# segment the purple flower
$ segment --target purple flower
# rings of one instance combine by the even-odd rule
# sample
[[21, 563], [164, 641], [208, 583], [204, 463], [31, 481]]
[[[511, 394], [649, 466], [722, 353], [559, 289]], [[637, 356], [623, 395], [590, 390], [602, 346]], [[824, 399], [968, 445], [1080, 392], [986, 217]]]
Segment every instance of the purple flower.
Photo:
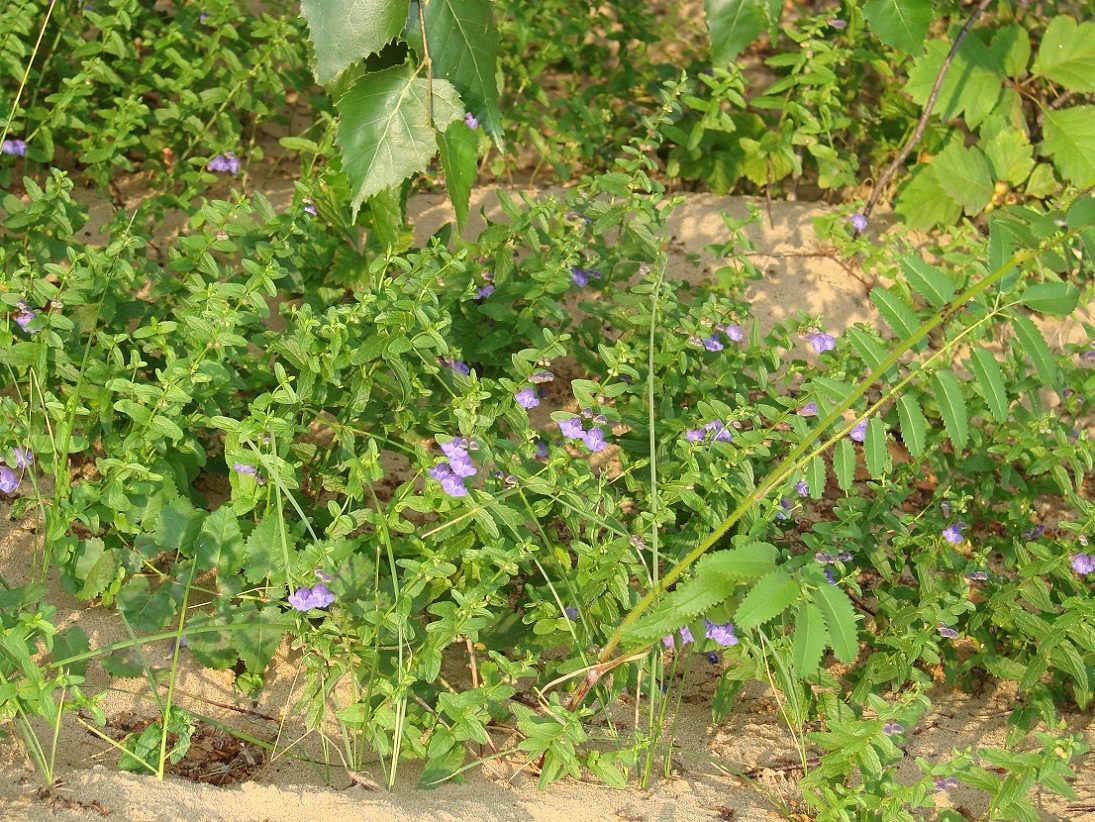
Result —
[[843, 30], [847, 26], [847, 22], [841, 19], [833, 19], [828, 22], [832, 27], [839, 30]]
[[564, 609], [565, 616], [571, 621], [576, 620], [579, 614], [578, 609], [569, 606]]
[[953, 788], [957, 788], [959, 784], [958, 780], [954, 777], [947, 777], [934, 780], [934, 785], [937, 790], [944, 791]]
[[205, 23], [208, 19], [210, 17], [210, 13], [206, 11], [202, 11], [199, 16], [199, 23]]
[[23, 307], [20, 314], [15, 317], [15, 321], [23, 331], [29, 334], [35, 333], [42, 329], [36, 329], [28, 330], [28, 326], [37, 316], [37, 312], [29, 309], [24, 302]]
[[834, 561], [839, 562], [847, 563], [852, 561], [853, 557], [851, 553], [846, 551], [842, 551], [837, 553], [834, 557]]
[[882, 732], [888, 736], [903, 733], [904, 729], [902, 725], [896, 722], [887, 722], [883, 725]]
[[693, 442], [703, 442], [706, 436], [706, 432], [701, 428], [689, 429], [686, 433], [686, 440]]
[[545, 459], [549, 456], [548, 445], [543, 441], [538, 441], [536, 444], [536, 456], [541, 459]]
[[954, 639], [959, 637], [959, 633], [952, 628], [940, 622], [937, 627], [939, 634], [945, 638]]
[[603, 450], [608, 447], [605, 441], [604, 432], [598, 427], [592, 427], [589, 431], [584, 433], [581, 438], [586, 445], [591, 451], [596, 452]]
[[821, 332], [816, 332], [807, 336], [807, 338], [816, 353], [820, 354], [827, 351], [835, 349], [835, 337]]
[[713, 352], [722, 351], [724, 347], [723, 343], [718, 339], [717, 335], [713, 333], [710, 337], [702, 339], [701, 341], [704, 347], [709, 351]]
[[777, 519], [781, 521], [786, 520], [790, 517], [788, 512], [792, 509], [787, 498], [780, 498], [779, 507], [776, 512]]
[[968, 579], [972, 582], [980, 582], [985, 581], [989, 578], [987, 572], [983, 570], [976, 570], [969, 572]]
[[469, 376], [471, 372], [469, 367], [466, 363], [449, 358], [444, 358], [441, 362], [442, 365], [466, 376]]
[[27, 146], [26, 142], [20, 139], [5, 139], [0, 145], [0, 153], [22, 157], [26, 155]]
[[708, 662], [713, 665], [719, 664], [720, 660], [718, 653], [713, 651], [709, 651], [706, 655]]
[[5, 466], [0, 466], [0, 494], [9, 495], [15, 492], [20, 484], [19, 480], [11, 469]]
[[288, 603], [297, 610], [302, 612], [306, 612], [314, 608], [323, 609], [334, 603], [335, 597], [321, 581], [314, 588], [302, 587], [288, 597]]
[[34, 457], [32, 452], [28, 449], [24, 449], [16, 446], [13, 450], [14, 454], [14, 460], [17, 467], [22, 468], [27, 468], [34, 464]]
[[723, 647], [728, 647], [738, 644], [738, 639], [735, 634], [734, 627], [732, 622], [728, 622], [724, 624], [714, 624], [705, 618], [705, 636]]
[[565, 438], [572, 439], [582, 438], [584, 433], [581, 419], [577, 417], [573, 417], [559, 422], [559, 430]]
[[847, 221], [850, 222], [855, 230], [861, 232], [865, 230], [868, 226], [868, 220], [864, 214], [856, 213], [849, 217]]
[[716, 326], [717, 329], [723, 331], [730, 340], [736, 342], [742, 341], [744, 337], [743, 332], [740, 326], [736, 324], [729, 325]]
[[798, 409], [797, 415], [805, 418], [810, 417], [818, 416], [819, 412], [817, 403], [813, 402], [809, 402]]
[[837, 585], [837, 580], [834, 572], [832, 568], [827, 567], [823, 569], [829, 585]]
[[536, 394], [535, 388], [525, 388], [515, 393], [515, 399], [518, 404], [524, 408], [530, 409], [539, 405], [540, 401]]
[[253, 475], [257, 474], [257, 470], [255, 466], [244, 464], [236, 461], [231, 468], [236, 472], [242, 474], [248, 474]]
[[1028, 531], [1024, 532], [1023, 537], [1027, 540], [1032, 540], [1037, 539], [1043, 535], [1046, 529], [1044, 525], [1037, 525], [1036, 527]]
[[491, 295], [495, 291], [495, 286], [491, 284], [485, 284], [487, 285], [480, 286], [476, 288], [476, 299], [485, 299]]
[[586, 271], [576, 267], [572, 267], [571, 270], [573, 282], [580, 287], [586, 287], [588, 284], [588, 275]]
[[233, 152], [228, 152], [216, 155], [209, 163], [207, 167], [209, 171], [226, 172], [235, 175], [239, 173], [239, 160]]
[[307, 213], [313, 216], [317, 215], [317, 210], [315, 205], [313, 201], [309, 200], [304, 202], [303, 210]]
[[453, 471], [449, 464], [444, 462], [436, 465], [428, 471], [429, 475], [439, 481], [444, 492], [448, 495], [455, 498], [466, 496], [468, 492], [461, 477], [457, 476]]
[[807, 498], [810, 493], [808, 485], [805, 481], [800, 481], [795, 484], [794, 489], [802, 498]]
[[467, 112], [465, 116], [464, 120], [466, 124], [469, 129], [474, 130], [480, 126], [479, 121], [475, 118], [471, 112]]
[[534, 384], [538, 384], [552, 381], [556, 378], [553, 373], [549, 371], [538, 371], [540, 372], [535, 372], [529, 377], [529, 381]]
[[831, 554], [819, 551], [815, 555], [815, 560], [820, 564], [830, 564], [836, 561], [836, 558]]
[[[679, 634], [682, 647], [689, 644], [693, 643], [694, 639], [688, 626], [685, 626], [680, 629]], [[662, 641], [666, 648], [674, 648], [674, 636], [671, 634], [664, 637]]]
[[942, 533], [943, 537], [949, 542], [956, 545], [962, 543], [965, 539], [962, 533], [968, 526], [965, 522], [960, 521], [944, 528]]
[[332, 579], [331, 575], [319, 568], [314, 569], [314, 575], [324, 583], [330, 583]]
[[[1090, 556], [1085, 553], [1080, 553], [1073, 556], [1071, 560], [1071, 567], [1077, 574], [1086, 575], [1095, 572], [1095, 556]], [[11, 493], [6, 491], [4, 493]]]
[[714, 432], [713, 440], [721, 442], [730, 442], [734, 439], [729, 429], [727, 429], [721, 421], [716, 420], [703, 425], [705, 431]]
[[862, 443], [865, 441], [868, 422], [866, 419], [862, 419], [855, 424], [849, 432], [849, 438], [858, 443]]

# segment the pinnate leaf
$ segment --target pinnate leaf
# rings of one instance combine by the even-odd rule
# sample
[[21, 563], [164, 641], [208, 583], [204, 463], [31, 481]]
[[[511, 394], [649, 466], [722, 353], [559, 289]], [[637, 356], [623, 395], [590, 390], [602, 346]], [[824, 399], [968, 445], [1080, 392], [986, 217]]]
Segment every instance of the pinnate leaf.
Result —
[[824, 650], [828, 646], [830, 639], [822, 611], [815, 603], [805, 601], [800, 604], [795, 622], [794, 637], [792, 648], [792, 661], [796, 675], [800, 678], [813, 674], [818, 670]]
[[1007, 393], [1000, 367], [994, 356], [988, 351], [982, 348], [975, 348], [971, 353], [971, 368], [977, 379], [991, 414], [996, 421], [1002, 423], [1006, 422], [1008, 418], [1008, 406]]
[[890, 463], [889, 454], [885, 432], [881, 421], [877, 417], [873, 417], [869, 420], [864, 444], [865, 456], [865, 463], [869, 474], [876, 478], [882, 477], [888, 470]]
[[778, 569], [759, 580], [744, 598], [735, 613], [734, 622], [737, 627], [743, 630], [750, 630], [779, 615], [799, 596], [800, 588], [798, 582], [782, 569]]
[[816, 603], [822, 613], [829, 632], [833, 651], [838, 660], [845, 663], [852, 663], [858, 653], [857, 627], [854, 607], [846, 592], [834, 585], [821, 585], [816, 592]]
[[912, 394], [906, 393], [899, 398], [897, 405], [902, 440], [909, 451], [914, 457], [919, 458], [924, 452], [927, 427], [927, 422], [918, 400]]
[[886, 288], [878, 287], [871, 290], [870, 299], [893, 330], [897, 338], [903, 340], [909, 338], [920, 325], [914, 312], [906, 304], [902, 298]]
[[1033, 310], [1046, 314], [1065, 315], [1071, 314], [1078, 304], [1080, 293], [1078, 288], [1070, 283], [1062, 282], [1046, 282], [1031, 285], [1024, 292], [1021, 298], [1022, 303]]
[[701, 578], [713, 573], [727, 580], [746, 581], [760, 577], [774, 570], [778, 554], [777, 549], [771, 544], [759, 542], [751, 542], [731, 549], [713, 552], [704, 556], [696, 565], [696, 576]]
[[934, 375], [933, 380], [941, 415], [948, 435], [957, 451], [963, 450], [968, 442], [968, 413], [961, 385], [953, 373], [947, 370], [941, 370]]
[[402, 32], [408, 20], [409, 0], [302, 0], [301, 13], [307, 21], [316, 56], [315, 76], [318, 83], [325, 85], [332, 82], [349, 66], [380, 50]]
[[1012, 320], [1012, 326], [1023, 349], [1034, 366], [1036, 371], [1043, 383], [1052, 387], [1056, 385], [1058, 376], [1056, 364], [1043, 335], [1029, 318], [1022, 316], [1014, 316]]
[[934, 308], [939, 308], [947, 304], [954, 297], [954, 285], [942, 271], [924, 261], [920, 257], [910, 255], [903, 258], [900, 263], [903, 272], [909, 285], [929, 302]]
[[847, 439], [842, 439], [836, 444], [833, 454], [833, 467], [839, 488], [844, 491], [850, 490], [854, 483], [855, 461], [855, 451], [851, 441]]

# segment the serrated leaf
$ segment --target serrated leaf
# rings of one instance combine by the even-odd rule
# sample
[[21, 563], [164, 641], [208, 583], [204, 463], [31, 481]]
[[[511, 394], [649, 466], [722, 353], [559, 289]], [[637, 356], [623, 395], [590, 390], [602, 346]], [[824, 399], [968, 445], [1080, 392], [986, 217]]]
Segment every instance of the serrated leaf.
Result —
[[260, 624], [275, 624], [283, 621], [285, 612], [273, 604], [269, 604], [260, 611], [252, 601], [243, 601], [232, 610], [233, 628], [230, 635], [235, 648], [248, 671], [255, 673], [263, 673], [280, 646], [285, 633], [266, 627], [248, 627]]
[[445, 173], [446, 188], [456, 216], [458, 228], [462, 230], [467, 220], [471, 192], [478, 172], [478, 134], [461, 121], [455, 121], [440, 136], [440, 157]]
[[919, 164], [913, 171], [911, 177], [901, 188], [895, 206], [895, 211], [912, 230], [925, 230], [937, 227], [954, 225], [962, 214], [962, 206], [949, 196], [933, 165]]
[[884, 43], [911, 54], [919, 53], [923, 50], [928, 28], [934, 17], [931, 0], [869, 0], [863, 7], [863, 14], [872, 32]]
[[1018, 25], [1003, 26], [994, 33], [990, 49], [993, 53], [999, 55], [1002, 68], [1008, 77], [1019, 79], [1026, 71], [1031, 52], [1030, 38], [1025, 28]]
[[1095, 92], [1095, 23], [1089, 22], [1078, 23], [1066, 14], [1058, 14], [1052, 18], [1044, 34], [1032, 67], [1032, 74], [1044, 77], [1070, 90], [1080, 92]]
[[[502, 123], [498, 105], [497, 76], [498, 37], [493, 22], [493, 3], [489, 0], [429, 0], [423, 7], [430, 56], [434, 77], [449, 81], [463, 99], [467, 109], [480, 123], [499, 149], [503, 148]], [[420, 32], [414, 27], [414, 36], [420, 38]]]
[[326, 85], [336, 79], [346, 67], [379, 51], [402, 32], [407, 23], [409, 12], [409, 0], [301, 0], [301, 14], [306, 19], [316, 56], [315, 77], [319, 84]]
[[1070, 283], [1062, 282], [1046, 282], [1033, 284], [1026, 289], [1020, 298], [1020, 302], [1033, 310], [1044, 314], [1065, 315], [1071, 314], [1078, 304], [1080, 293], [1076, 287]]
[[947, 370], [940, 370], [933, 377], [932, 381], [936, 391], [936, 397], [947, 434], [953, 444], [956, 451], [963, 451], [968, 441], [968, 412], [960, 383], [953, 373]]
[[927, 422], [920, 405], [916, 398], [910, 394], [904, 394], [898, 399], [897, 406], [902, 440], [909, 451], [915, 458], [919, 458], [924, 452], [927, 427]]
[[118, 550], [114, 548], [107, 549], [102, 539], [90, 538], [82, 541], [76, 567], [69, 578], [66, 571], [66, 587], [78, 599], [84, 600], [103, 595], [119, 577], [120, 559]]
[[713, 62], [718, 65], [727, 65], [751, 44], [768, 27], [768, 20], [760, 0], [705, 0], [706, 21], [709, 30]]
[[1088, 185], [1095, 177], [1095, 106], [1082, 105], [1059, 110], [1047, 110], [1044, 114], [1043, 140], [1039, 147], [1041, 153], [1052, 157], [1055, 165], [1063, 178], [1077, 186]]
[[769, 543], [753, 542], [734, 548], [710, 553], [701, 558], [696, 567], [696, 577], [705, 577], [709, 574], [714, 574], [728, 580], [737, 581], [747, 581], [765, 575], [773, 570], [778, 556], [778, 550]]
[[[437, 142], [434, 130], [442, 131], [465, 114], [455, 88], [446, 80], [434, 80], [432, 85], [410, 65], [402, 65], [376, 72], [366, 73], [355, 79], [353, 86], [336, 102], [340, 117], [337, 141], [343, 157], [343, 166], [350, 180], [353, 217], [355, 221], [361, 204], [383, 190], [401, 184], [404, 180], [425, 169], [437, 152]], [[432, 103], [432, 116], [427, 117], [427, 99]]]
[[852, 344], [854, 349], [862, 358], [868, 367], [872, 369], [877, 368], [890, 353], [862, 328], [852, 327], [846, 332], [845, 336]]
[[825, 624], [823, 613], [817, 605], [812, 602], [805, 601], [800, 604], [795, 623], [792, 650], [792, 662], [796, 676], [801, 679], [817, 672], [825, 649], [829, 644], [830, 636]]
[[163, 630], [174, 619], [177, 609], [177, 605], [172, 594], [172, 586], [170, 582], [166, 582], [153, 594], [148, 577], [137, 576], [129, 578], [119, 592], [117, 599], [117, 606], [126, 620], [136, 633], [153, 633]]
[[[977, 128], [996, 108], [1002, 91], [1005, 74], [1000, 55], [976, 37], [968, 37], [959, 49], [943, 80], [931, 114], [946, 122], [962, 116], [970, 128]], [[905, 90], [919, 106], [926, 105], [944, 61], [952, 45], [943, 39], [930, 39], [923, 55], [917, 59], [910, 71]]]
[[1055, 361], [1043, 336], [1039, 330], [1029, 318], [1022, 316], [1013, 316], [1012, 324], [1022, 348], [1030, 360], [1043, 383], [1051, 387], [1055, 387], [1058, 380], [1058, 373]]
[[954, 296], [955, 288], [950, 279], [939, 269], [927, 263], [917, 256], [909, 255], [901, 258], [900, 265], [908, 283], [913, 289], [927, 300], [929, 304], [936, 308], [940, 308], [949, 303]]
[[976, 146], [964, 147], [956, 143], [952, 143], [933, 159], [932, 163], [948, 197], [960, 204], [967, 216], [973, 216], [982, 212], [992, 199], [994, 192], [994, 182], [984, 155]]
[[822, 585], [816, 591], [815, 601], [822, 613], [828, 629], [833, 650], [838, 660], [846, 664], [853, 662], [858, 654], [857, 624], [853, 605], [847, 594], [836, 585]]
[[212, 513], [205, 521], [200, 532], [195, 540], [195, 554], [198, 570], [211, 570], [219, 566], [222, 572], [233, 573], [241, 568], [244, 555], [244, 547], [238, 519], [229, 506], [225, 504]]
[[691, 577], [666, 596], [658, 607], [636, 623], [630, 632], [639, 639], [656, 639], [676, 631], [697, 616], [722, 602], [737, 589], [738, 583], [716, 574]]
[[1034, 167], [1033, 147], [1024, 133], [1014, 128], [1002, 128], [984, 143], [985, 156], [990, 168], [991, 175], [995, 181], [1005, 181], [1014, 186], [1020, 185], [1027, 179]]
[[799, 583], [781, 568], [760, 579], [746, 595], [735, 613], [734, 623], [737, 628], [747, 631], [764, 623], [782, 613], [799, 595], [800, 590]]
[[868, 423], [864, 444], [865, 456], [865, 462], [869, 475], [875, 478], [881, 478], [887, 471], [890, 464], [890, 458], [884, 429], [881, 420], [873, 416]]
[[977, 379], [988, 407], [995, 420], [1000, 423], [1005, 423], [1009, 417], [1007, 393], [999, 364], [990, 352], [981, 348], [975, 348], [971, 353], [971, 368]]
[[914, 312], [906, 304], [903, 299], [886, 288], [876, 287], [870, 291], [870, 299], [893, 330], [897, 339], [904, 340], [910, 338], [920, 324]]
[[806, 480], [810, 493], [810, 497], [814, 499], [821, 499], [826, 485], [826, 469], [824, 461], [821, 456], [816, 456], [810, 462], [807, 467]]
[[838, 487], [843, 491], [849, 491], [854, 486], [855, 458], [855, 451], [851, 441], [845, 438], [835, 444], [833, 455], [833, 468], [837, 481]]

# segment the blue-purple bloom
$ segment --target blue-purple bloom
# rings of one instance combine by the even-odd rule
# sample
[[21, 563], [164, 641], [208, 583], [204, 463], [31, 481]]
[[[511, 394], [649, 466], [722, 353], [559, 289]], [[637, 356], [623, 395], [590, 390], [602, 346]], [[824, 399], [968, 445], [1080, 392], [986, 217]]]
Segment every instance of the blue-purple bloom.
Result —
[[780, 498], [779, 507], [776, 512], [777, 519], [782, 521], [788, 519], [791, 508], [790, 501], [786, 498]]
[[831, 567], [824, 568], [824, 573], [827, 579], [829, 585], [837, 585], [837, 581], [834, 570]]
[[794, 489], [802, 498], [806, 498], [809, 496], [810, 492], [808, 485], [805, 481], [800, 481], [795, 484]]
[[709, 651], [706, 655], [707, 660], [711, 665], [719, 664], [720, 658], [717, 652], [713, 651]]
[[543, 441], [538, 441], [536, 444], [536, 457], [542, 459], [546, 459], [549, 455], [547, 443]]
[[303, 210], [307, 213], [313, 216], [317, 216], [317, 210], [314, 202], [310, 200], [306, 200], [303, 206]]
[[586, 445], [591, 451], [596, 452], [603, 450], [608, 447], [602, 429], [598, 427], [593, 427], [582, 435], [581, 438]]
[[820, 354], [827, 351], [835, 349], [835, 337], [821, 332], [816, 332], [807, 336], [807, 338], [816, 353]]
[[469, 129], [474, 130], [480, 126], [479, 121], [475, 118], [471, 112], [467, 112], [465, 116], [464, 120], [466, 124]]
[[808, 402], [797, 410], [797, 415], [805, 418], [810, 417], [814, 417], [819, 415], [819, 409], [816, 402]]
[[324, 583], [330, 583], [332, 580], [332, 576], [325, 571], [317, 567], [314, 571], [314, 575]]
[[444, 492], [448, 495], [455, 498], [466, 496], [468, 492], [461, 477], [455, 475], [447, 461], [436, 465], [429, 470], [430, 476], [439, 481]]
[[866, 216], [860, 213], [855, 213], [848, 218], [848, 222], [850, 222], [856, 231], [863, 232], [868, 226], [868, 220]]
[[943, 529], [942, 536], [949, 542], [953, 544], [961, 544], [965, 539], [962, 533], [968, 526], [965, 522], [959, 521]]
[[254, 476], [256, 483], [260, 485], [265, 485], [265, 478], [260, 474], [255, 466], [250, 465], [238, 462], [235, 462], [231, 468], [237, 473], [250, 475]]
[[553, 373], [549, 371], [539, 371], [533, 373], [528, 380], [534, 384], [538, 384], [553, 381], [555, 377]]
[[848, 434], [849, 438], [858, 443], [862, 443], [865, 441], [868, 422], [865, 418], [857, 422], [851, 429]]
[[487, 284], [482, 286], [477, 287], [476, 290], [477, 299], [485, 299], [491, 295], [494, 291], [496, 287], [492, 284]]
[[208, 163], [208, 171], [226, 172], [235, 175], [239, 173], [239, 160], [233, 152], [224, 152], [226, 153], [217, 155]]
[[947, 777], [934, 780], [934, 785], [937, 790], [944, 791], [953, 788], [957, 788], [959, 785], [959, 781], [954, 777]]
[[[682, 647], [689, 644], [693, 643], [694, 639], [688, 626], [680, 628], [679, 635]], [[672, 649], [675, 644], [675, 640], [674, 635], [670, 634], [663, 637], [662, 643], [666, 647]]]
[[466, 376], [470, 375], [471, 371], [469, 366], [464, 362], [455, 360], [451, 358], [444, 358], [441, 362], [442, 365]]
[[705, 618], [705, 636], [723, 647], [728, 647], [738, 644], [738, 639], [735, 634], [734, 627], [732, 622], [728, 622], [724, 624], [714, 624]]
[[939, 634], [945, 638], [954, 639], [959, 637], [959, 633], [954, 629], [940, 622], [937, 627]]
[[7, 495], [14, 493], [20, 484], [19, 480], [11, 469], [5, 466], [0, 466], [0, 493]]
[[721, 331], [726, 334], [727, 338], [734, 342], [739, 342], [743, 340], [744, 335], [740, 325], [734, 324], [727, 325], [725, 324], [719, 324], [715, 326], [716, 330]]
[[15, 317], [15, 321], [23, 331], [29, 334], [35, 333], [42, 329], [34, 329], [28, 330], [28, 326], [37, 316], [37, 312], [29, 308], [24, 301], [20, 301], [21, 305], [21, 313]]
[[716, 334], [713, 333], [710, 337], [702, 339], [701, 341], [704, 347], [709, 351], [714, 352], [721, 351], [725, 348], [723, 344]]
[[568, 619], [572, 621], [576, 620], [579, 614], [578, 610], [575, 608], [570, 606], [566, 606], [564, 610], [565, 615]]
[[600, 278], [601, 275], [599, 271], [591, 269], [585, 269], [577, 267], [571, 267], [572, 280], [580, 287], [587, 287], [590, 278]]
[[900, 723], [894, 722], [887, 722], [883, 725], [882, 732], [888, 736], [891, 736], [895, 734], [899, 734], [904, 732], [904, 728]]
[[840, 19], [833, 19], [829, 20], [830, 27], [831, 26], [836, 29], [841, 30], [845, 29], [847, 25], [847, 21]]
[[312, 588], [304, 587], [299, 589], [288, 597], [289, 604], [298, 611], [306, 612], [314, 608], [323, 609], [334, 603], [335, 597], [329, 590], [324, 583], [320, 582]]
[[539, 405], [540, 401], [534, 388], [523, 388], [515, 394], [515, 399], [518, 404], [524, 408], [530, 409]]
[[565, 438], [572, 439], [582, 438], [584, 432], [581, 419], [577, 417], [573, 417], [559, 422], [559, 430]]
[[1073, 556], [1071, 560], [1071, 567], [1077, 574], [1086, 575], [1095, 572], [1095, 555], [1089, 555], [1085, 553], [1080, 553]]
[[14, 456], [14, 460], [17, 467], [22, 468], [27, 468], [34, 464], [34, 458], [33, 454], [30, 450], [19, 447], [13, 448]]
[[27, 146], [26, 142], [20, 139], [4, 139], [0, 145], [0, 153], [11, 155], [24, 157], [26, 154]]
[[968, 579], [972, 582], [980, 582], [985, 581], [989, 578], [987, 572], [983, 570], [976, 570], [968, 572]]

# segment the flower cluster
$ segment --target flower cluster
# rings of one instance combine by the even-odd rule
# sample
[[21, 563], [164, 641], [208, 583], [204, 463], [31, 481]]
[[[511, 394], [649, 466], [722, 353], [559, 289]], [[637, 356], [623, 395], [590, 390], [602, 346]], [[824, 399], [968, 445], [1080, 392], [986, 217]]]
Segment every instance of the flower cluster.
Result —
[[[688, 626], [680, 628], [679, 635], [682, 647], [689, 644], [693, 643], [694, 639]], [[675, 639], [673, 633], [663, 637], [662, 642], [665, 647], [672, 649], [675, 645]]]
[[724, 344], [719, 336], [720, 332], [733, 342], [739, 342], [745, 337], [740, 325], [719, 323], [714, 326], [714, 331], [707, 337], [702, 338], [696, 334], [690, 335], [689, 340], [690, 344], [697, 346], [701, 345], [710, 352], [716, 352], [724, 350]]
[[288, 596], [288, 602], [292, 607], [301, 612], [306, 612], [314, 608], [323, 609], [331, 605], [336, 598], [323, 582], [319, 582], [313, 588], [303, 587]]
[[226, 172], [235, 175], [239, 173], [240, 167], [239, 161], [236, 155], [232, 152], [216, 155], [209, 163], [207, 167], [209, 171], [222, 172]]
[[834, 555], [823, 552], [816, 552], [815, 559], [819, 564], [828, 565], [840, 562], [849, 562], [853, 560], [853, 555], [846, 551], [842, 551]]
[[934, 785], [937, 790], [945, 791], [952, 788], [957, 788], [959, 785], [959, 781], [954, 777], [938, 778], [934, 781]]
[[888, 736], [892, 736], [895, 734], [900, 734], [904, 732], [904, 728], [900, 723], [894, 722], [885, 722], [881, 731]]
[[466, 496], [468, 492], [464, 484], [464, 479], [475, 475], [477, 471], [467, 451], [477, 449], [475, 442], [463, 437], [459, 437], [441, 444], [441, 448], [448, 459], [443, 462], [439, 463], [429, 470], [430, 476], [439, 481], [445, 493], [453, 498]]
[[20, 139], [4, 139], [0, 145], [0, 153], [10, 155], [25, 157], [27, 148], [26, 142]]
[[[541, 396], [537, 389], [529, 387], [520, 390], [515, 393], [515, 401], [524, 408], [530, 409], [539, 405]], [[528, 380], [534, 384], [539, 384], [553, 380], [554, 376], [551, 372], [545, 371], [540, 371], [533, 374]]]
[[[596, 452], [603, 450], [607, 447], [604, 432], [601, 428], [595, 425], [586, 432], [581, 417], [573, 417], [559, 422], [559, 430], [565, 438], [582, 440], [591, 451]], [[594, 423], [607, 424], [607, 419], [602, 415], [593, 415], [591, 409], [583, 409], [582, 416], [592, 419]]]
[[686, 432], [686, 439], [691, 442], [704, 442], [709, 440], [713, 442], [730, 442], [734, 439], [731, 432], [722, 421], [716, 420], [704, 424], [701, 428], [691, 429]]
[[705, 618], [705, 634], [707, 638], [712, 640], [722, 646], [727, 647], [738, 644], [738, 639], [736, 636], [733, 623], [729, 622], [722, 624], [713, 623]]

